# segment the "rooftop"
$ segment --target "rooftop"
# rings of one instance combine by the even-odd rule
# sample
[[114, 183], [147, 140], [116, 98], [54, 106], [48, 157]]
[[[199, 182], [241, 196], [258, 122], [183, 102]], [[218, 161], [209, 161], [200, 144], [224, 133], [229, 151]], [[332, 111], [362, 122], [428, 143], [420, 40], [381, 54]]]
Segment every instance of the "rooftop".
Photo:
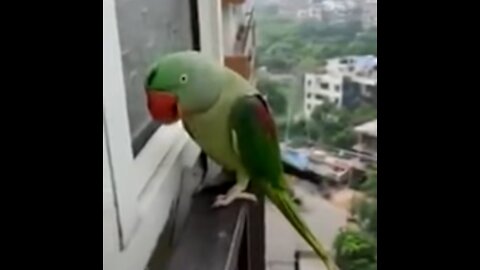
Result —
[[355, 128], [354, 130], [359, 133], [370, 135], [376, 137], [377, 137], [377, 119], [374, 120], [366, 123], [365, 123], [356, 127]]
[[294, 166], [298, 169], [303, 170], [307, 169], [309, 164], [308, 155], [291, 149], [286, 149], [282, 151], [282, 160]]
[[292, 148], [282, 145], [282, 161], [290, 166], [292, 166], [299, 170], [312, 172], [320, 176], [331, 180], [338, 181], [344, 180], [348, 177], [348, 173], [352, 168], [361, 169], [365, 166], [358, 161], [358, 157], [350, 158], [343, 158], [330, 152], [324, 151], [319, 148]]
[[376, 73], [377, 65], [377, 57], [372, 55], [367, 55], [357, 56], [348, 56], [329, 59], [327, 61], [327, 71], [337, 73], [341, 73], [356, 74], [366, 76], [366, 75]]
[[368, 71], [376, 68], [377, 64], [377, 57], [376, 57], [372, 55], [367, 55], [365, 56], [356, 56], [355, 59], [355, 70], [362, 71]]

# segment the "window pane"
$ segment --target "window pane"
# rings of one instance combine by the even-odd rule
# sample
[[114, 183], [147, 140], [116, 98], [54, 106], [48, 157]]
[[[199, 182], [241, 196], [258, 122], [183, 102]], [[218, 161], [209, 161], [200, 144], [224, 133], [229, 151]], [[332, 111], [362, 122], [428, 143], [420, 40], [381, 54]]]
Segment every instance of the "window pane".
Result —
[[150, 117], [146, 105], [146, 98], [144, 90], [144, 80], [148, 67], [156, 56], [175, 51], [191, 49], [193, 40], [192, 35], [189, 1], [167, 0], [116, 0], [116, 6], [124, 75], [127, 97], [128, 114], [133, 151], [135, 155], [139, 152], [159, 126]]

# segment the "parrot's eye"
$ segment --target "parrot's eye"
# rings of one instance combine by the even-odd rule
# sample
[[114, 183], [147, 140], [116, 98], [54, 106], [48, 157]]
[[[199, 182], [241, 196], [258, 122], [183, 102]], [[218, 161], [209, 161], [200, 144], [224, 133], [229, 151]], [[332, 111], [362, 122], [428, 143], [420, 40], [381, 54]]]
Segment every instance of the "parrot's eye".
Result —
[[183, 83], [187, 83], [188, 79], [188, 78], [187, 74], [182, 74], [180, 77], [180, 83], [185, 84]]

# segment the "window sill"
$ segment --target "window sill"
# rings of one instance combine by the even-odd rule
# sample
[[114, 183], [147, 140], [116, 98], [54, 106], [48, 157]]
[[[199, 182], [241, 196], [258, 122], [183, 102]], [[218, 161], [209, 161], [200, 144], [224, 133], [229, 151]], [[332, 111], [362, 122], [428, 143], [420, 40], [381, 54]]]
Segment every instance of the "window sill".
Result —
[[250, 202], [242, 201], [236, 201], [226, 208], [212, 209], [211, 205], [216, 195], [227, 190], [225, 186], [213, 192], [203, 192], [193, 198], [191, 209], [184, 228], [175, 246], [167, 270], [234, 270], [238, 269], [247, 270], [265, 270], [264, 252], [265, 248], [264, 239], [264, 217], [263, 200], [259, 200], [259, 203], [254, 205]]
[[182, 154], [185, 147], [190, 140], [185, 133], [179, 133], [183, 135], [175, 138], [175, 142], [164, 154], [156, 169], [152, 172], [152, 176], [150, 177], [148, 181], [139, 194], [138, 199], [140, 207], [140, 213], [146, 214], [150, 212], [146, 209], [153, 206], [152, 202], [155, 198], [160, 197], [171, 197], [166, 194], [160, 194], [160, 192], [167, 193], [171, 193], [171, 189], [164, 189], [164, 184], [167, 180], [171, 181], [168, 177], [175, 165], [176, 166], [183, 166], [183, 164], [179, 164], [179, 161], [181, 161]]
[[183, 146], [186, 141], [187, 136], [182, 128], [181, 123], [178, 123], [170, 126], [162, 126], [157, 130], [134, 160], [133, 165], [134, 174], [138, 182], [143, 182], [138, 185], [139, 190], [135, 191], [135, 195], [141, 193], [141, 189], [145, 189], [148, 185], [158, 167], [162, 165], [162, 163], [166, 161], [168, 154], [176, 148]]

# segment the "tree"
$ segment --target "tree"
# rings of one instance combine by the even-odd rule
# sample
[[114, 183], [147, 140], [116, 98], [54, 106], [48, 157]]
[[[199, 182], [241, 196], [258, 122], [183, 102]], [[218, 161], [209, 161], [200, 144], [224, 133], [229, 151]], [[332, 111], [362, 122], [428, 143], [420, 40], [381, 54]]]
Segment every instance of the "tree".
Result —
[[[376, 30], [362, 31], [360, 22], [350, 22], [335, 24], [330, 24], [312, 20], [298, 21], [291, 18], [284, 18], [274, 15], [274, 10], [262, 9], [257, 16], [258, 37], [257, 44], [257, 65], [266, 67], [269, 72], [278, 73], [288, 73], [296, 75], [320, 70], [326, 65], [326, 60], [330, 58], [362, 53], [376, 54], [376, 44], [377, 39]], [[376, 118], [376, 110], [367, 109], [355, 111], [338, 110], [334, 104], [323, 105], [321, 111], [314, 111], [313, 117], [299, 124], [297, 128], [289, 127], [289, 136], [309, 137], [325, 145], [343, 148], [350, 148], [355, 143], [355, 136], [353, 132], [353, 127], [365, 120], [370, 120], [373, 114]], [[273, 82], [263, 86], [259, 83], [258, 88], [269, 97], [273, 110], [277, 116], [284, 114], [291, 97], [282, 92], [282, 86], [277, 86]]]
[[260, 78], [257, 83], [257, 88], [262, 94], [266, 94], [270, 91], [272, 91], [278, 88], [279, 87], [277, 83], [274, 81], [268, 78]]
[[289, 135], [293, 138], [305, 138], [307, 135], [307, 124], [306, 120], [303, 120], [302, 118], [302, 120], [294, 122], [290, 125], [289, 130]]
[[271, 107], [273, 111], [276, 115], [284, 115], [286, 112], [287, 105], [287, 101], [284, 95], [277, 89], [269, 90], [266, 94], [267, 100]]
[[324, 61], [329, 58], [355, 54], [376, 54], [376, 31], [370, 31], [362, 32], [361, 25], [359, 22], [351, 22], [336, 24], [328, 24], [312, 20], [308, 20], [299, 22], [292, 19], [274, 16], [271, 12], [267, 11], [262, 13], [258, 21], [258, 44], [257, 51], [259, 56], [257, 64], [265, 66], [274, 72], [309, 71], [313, 70], [324, 65]]
[[345, 149], [351, 148], [354, 144], [356, 140], [356, 137], [351, 128], [345, 128], [340, 131], [332, 135], [332, 136], [329, 143], [334, 146], [338, 148], [342, 148]]
[[262, 13], [267, 16], [272, 16], [278, 14], [279, 7], [277, 6], [279, 5], [269, 4], [267, 5], [259, 5], [259, 12]]
[[376, 269], [377, 261], [377, 248], [376, 244], [377, 234], [377, 203], [376, 198], [377, 180], [376, 169], [368, 173], [368, 178], [366, 182], [359, 187], [359, 189], [366, 192], [367, 197], [355, 202], [354, 206], [351, 211], [356, 220], [359, 229], [348, 229], [343, 231], [338, 234], [334, 242], [334, 247], [336, 251], [336, 261], [339, 267], [343, 270], [365, 270]]
[[313, 139], [317, 140], [324, 145], [347, 149], [352, 147], [356, 141], [356, 136], [354, 132], [354, 127], [365, 122], [375, 119], [377, 115], [377, 112], [375, 107], [368, 105], [364, 105], [354, 110], [339, 108], [334, 104], [327, 101], [325, 103], [315, 108], [312, 113], [311, 120], [308, 125], [310, 133]]
[[260, 78], [257, 84], [257, 87], [261, 93], [267, 97], [267, 100], [273, 111], [275, 115], [285, 115], [287, 108], [287, 100], [285, 96], [281, 92], [281, 84], [267, 78]]
[[295, 73], [298, 74], [302, 74], [312, 72], [314, 72], [319, 65], [319, 62], [315, 59], [310, 57], [306, 57], [301, 60], [295, 68]]
[[337, 108], [333, 103], [326, 102], [325, 104], [316, 107], [313, 112], [311, 124], [309, 130], [313, 131], [311, 134], [314, 139], [325, 145], [340, 148], [351, 148], [355, 142], [355, 134], [353, 133], [353, 129], [350, 123], [351, 116], [347, 110]]
[[362, 105], [353, 111], [351, 121], [352, 125], [357, 125], [373, 120], [378, 117], [377, 116], [377, 109], [370, 105], [364, 104]]
[[336, 251], [335, 261], [341, 270], [367, 270], [376, 269], [376, 240], [364, 232], [351, 229], [348, 230], [342, 231], [336, 238], [334, 242], [334, 247]]
[[376, 199], [368, 198], [366, 199], [362, 199], [356, 202], [352, 210], [352, 214], [356, 217], [359, 227], [364, 231], [368, 233], [376, 238], [377, 232], [377, 203]]
[[362, 183], [358, 189], [361, 191], [365, 192], [368, 196], [375, 198], [377, 197], [377, 172], [375, 169], [370, 171], [367, 174], [367, 180], [363, 183]]

